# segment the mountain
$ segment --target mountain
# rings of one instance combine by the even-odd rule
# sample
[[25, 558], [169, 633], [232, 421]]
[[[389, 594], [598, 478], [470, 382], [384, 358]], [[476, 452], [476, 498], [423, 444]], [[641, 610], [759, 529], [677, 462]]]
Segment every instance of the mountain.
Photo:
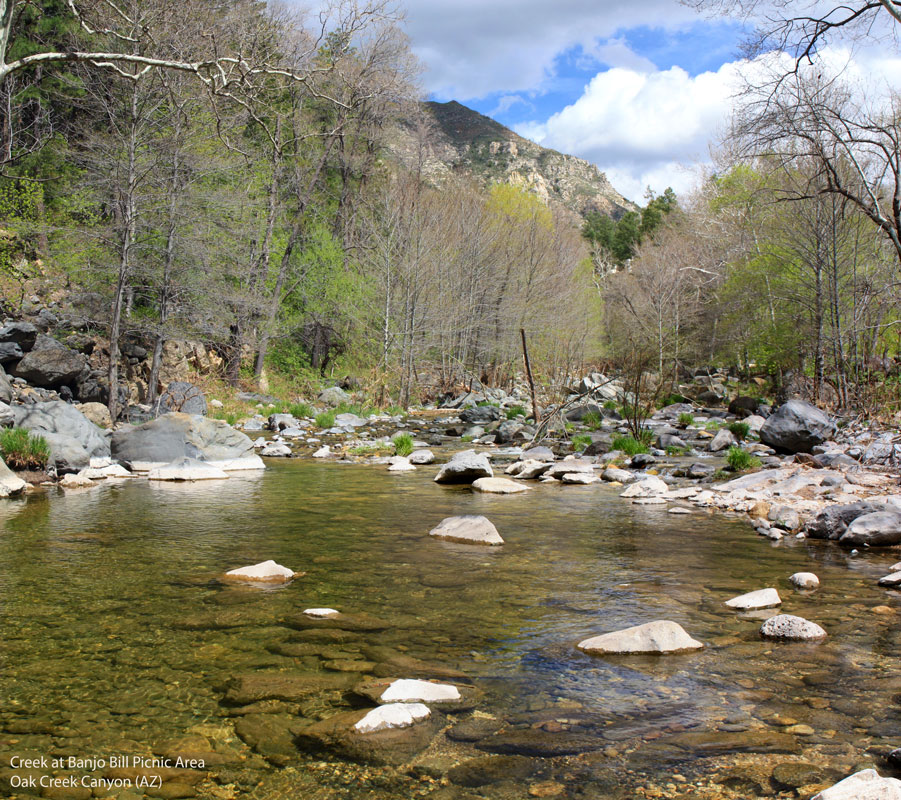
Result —
[[[524, 138], [494, 120], [455, 101], [445, 103], [429, 102], [422, 104], [427, 122], [424, 173], [438, 183], [443, 176], [453, 173], [468, 173], [485, 186], [499, 182], [519, 185], [533, 192], [546, 203], [559, 205], [582, 217], [592, 211], [599, 211], [616, 219], [637, 207], [618, 192], [603, 173], [594, 165], [582, 159], [546, 148]], [[411, 123], [403, 126], [394, 146], [401, 152], [409, 153], [416, 148], [415, 125]]]

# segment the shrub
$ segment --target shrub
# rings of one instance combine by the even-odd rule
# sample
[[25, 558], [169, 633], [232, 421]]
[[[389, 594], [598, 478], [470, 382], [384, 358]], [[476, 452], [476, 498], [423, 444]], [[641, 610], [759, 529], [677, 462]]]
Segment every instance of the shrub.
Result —
[[630, 456], [648, 452], [647, 444], [641, 441], [637, 440], [631, 435], [621, 435], [613, 438], [611, 446], [612, 449], [621, 451]]
[[602, 425], [603, 418], [598, 412], [589, 412], [584, 415], [582, 422], [590, 429], [595, 430], [599, 429]]
[[659, 402], [659, 407], [663, 408], [674, 404], [687, 402], [687, 398], [680, 394], [676, 393], [671, 393], [661, 398]]
[[505, 413], [508, 420], [513, 420], [520, 416], [526, 416], [526, 409], [521, 405], [515, 405], [507, 408]]
[[745, 422], [736, 421], [728, 424], [727, 429], [740, 440], [745, 439], [748, 435], [750, 430], [749, 425]]
[[20, 428], [13, 428], [0, 430], [0, 454], [8, 466], [14, 469], [44, 469], [50, 457], [49, 445], [43, 437]]
[[607, 410], [612, 411], [617, 410], [617, 403], [612, 400], [608, 400], [604, 402], [602, 407]]
[[587, 434], [578, 434], [580, 435], [573, 436], [571, 442], [573, 449], [580, 452], [585, 450], [592, 442], [591, 436]]
[[413, 438], [409, 433], [398, 433], [393, 439], [394, 446], [396, 455], [405, 457], [411, 454], [414, 451]]
[[315, 417], [315, 424], [321, 428], [329, 428], [334, 425], [336, 414], [336, 410], [330, 410], [319, 413]]
[[314, 409], [309, 404], [302, 402], [295, 402], [287, 406], [286, 412], [298, 419], [300, 419], [314, 416]]
[[689, 412], [683, 412], [678, 415], [678, 424], [687, 427], [694, 423], [694, 419], [693, 415]]
[[733, 445], [728, 451], [726, 455], [726, 460], [730, 468], [734, 471], [738, 472], [750, 469], [754, 469], [761, 466], [760, 460], [747, 451], [737, 446]]

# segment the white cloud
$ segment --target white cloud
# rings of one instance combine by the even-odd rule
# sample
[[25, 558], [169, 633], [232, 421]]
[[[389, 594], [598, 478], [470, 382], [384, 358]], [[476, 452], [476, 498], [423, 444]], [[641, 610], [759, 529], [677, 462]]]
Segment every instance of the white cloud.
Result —
[[462, 101], [495, 93], [534, 90], [553, 74], [556, 56], [579, 45], [588, 53], [604, 52], [610, 64], [637, 67], [641, 57], [632, 53], [632, 63], [628, 63], [629, 51], [619, 39], [611, 39], [619, 31], [644, 25], [673, 30], [699, 21], [696, 11], [672, 0], [645, 0], [639, 3], [626, 3], [616, 0], [499, 0], [487, 3], [482, 0], [406, 0], [407, 28], [415, 52], [428, 68], [424, 78], [426, 89], [440, 99], [455, 99]]

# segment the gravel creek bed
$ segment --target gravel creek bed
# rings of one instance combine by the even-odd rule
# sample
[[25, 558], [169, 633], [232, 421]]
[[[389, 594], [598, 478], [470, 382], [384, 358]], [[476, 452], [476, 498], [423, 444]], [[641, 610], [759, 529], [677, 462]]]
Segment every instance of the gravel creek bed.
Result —
[[[523, 495], [497, 496], [432, 483], [437, 466], [395, 475], [380, 466], [270, 459], [267, 471], [190, 485], [162, 485], [135, 478], [66, 494], [54, 491], [0, 504], [0, 796], [74, 799], [91, 797], [312, 798], [634, 798], [808, 797], [865, 764], [894, 775], [885, 756], [901, 743], [901, 595], [876, 584], [898, 557], [892, 548], [853, 555], [829, 541], [759, 538], [745, 520], [699, 510], [677, 517], [661, 506], [633, 506], [617, 496], [622, 488], [531, 483]], [[430, 667], [473, 688], [473, 710], [433, 714], [429, 736], [404, 757], [356, 764], [345, 751], [311, 748], [294, 739], [301, 727], [368, 704], [349, 690], [369, 676], [424, 677]], [[106, 758], [120, 754], [203, 759], [205, 769], [168, 774], [160, 787], [101, 790], [12, 788], [12, 756]], [[696, 653], [658, 657], [590, 657], [574, 647], [582, 638], [658, 619], [674, 620], [707, 646]], [[759, 638], [759, 625], [778, 610], [740, 614], [723, 605], [732, 596], [772, 585], [783, 596], [780, 611], [815, 621], [829, 633], [821, 644], [775, 644]], [[431, 540], [427, 532], [446, 516], [483, 513], [495, 524], [506, 544], [481, 548]], [[227, 569], [270, 559], [307, 574], [276, 590], [227, 585], [216, 580]], [[236, 699], [236, 679], [280, 672], [308, 683], [297, 693]], [[297, 626], [290, 621], [308, 607], [331, 607], [373, 622], [351, 630]], [[801, 593], [787, 582], [799, 570], [819, 575], [820, 589]], [[72, 774], [108, 775], [109, 770], [80, 769]]]

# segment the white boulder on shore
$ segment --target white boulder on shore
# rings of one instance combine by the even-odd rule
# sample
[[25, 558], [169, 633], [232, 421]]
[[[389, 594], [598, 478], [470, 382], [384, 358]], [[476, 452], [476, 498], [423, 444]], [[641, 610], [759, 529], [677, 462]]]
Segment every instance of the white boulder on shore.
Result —
[[781, 604], [781, 598], [775, 588], [767, 588], [759, 590], [753, 591], [730, 599], [724, 602], [728, 607], [740, 610], [750, 610], [770, 608], [777, 606]]
[[436, 538], [457, 543], [496, 546], [505, 544], [495, 527], [486, 517], [479, 515], [460, 515], [443, 519], [440, 524], [430, 531], [429, 535]]
[[227, 572], [222, 578], [228, 581], [271, 583], [286, 583], [299, 574], [279, 564], [273, 560], [269, 560], [253, 565], [234, 569]]
[[814, 796], [811, 800], [901, 800], [901, 781], [894, 778], [880, 776], [874, 769], [866, 769], [849, 776], [838, 783]]
[[373, 733], [384, 730], [409, 727], [430, 717], [431, 713], [427, 706], [420, 703], [390, 703], [371, 710], [354, 725], [354, 729], [357, 733], [364, 734]]
[[605, 634], [584, 640], [578, 644], [578, 649], [590, 654], [652, 654], [675, 653], [704, 648], [704, 644], [694, 639], [678, 624], [672, 621], [658, 620], [641, 625]]

